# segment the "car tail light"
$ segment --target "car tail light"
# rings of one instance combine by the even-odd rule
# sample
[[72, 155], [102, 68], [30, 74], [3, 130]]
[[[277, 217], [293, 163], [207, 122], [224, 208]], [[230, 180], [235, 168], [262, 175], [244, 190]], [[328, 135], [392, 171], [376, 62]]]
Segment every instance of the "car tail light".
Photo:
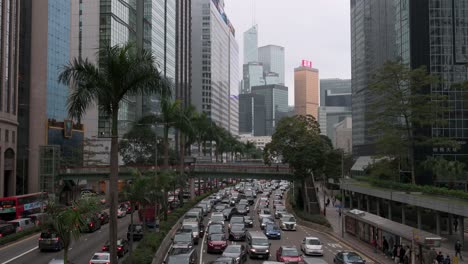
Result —
[[0, 238], [4, 236], [2, 235], [4, 234], [0, 233]]
[[120, 251], [121, 249], [122, 251], [122, 247], [120, 245], [117, 249]]
[[59, 241], [61, 239], [57, 237], [53, 239], [56, 241]]
[[95, 226], [94, 225], [92, 222], [88, 225], [91, 227]]
[[106, 251], [106, 247], [104, 245], [102, 248], [102, 251]]

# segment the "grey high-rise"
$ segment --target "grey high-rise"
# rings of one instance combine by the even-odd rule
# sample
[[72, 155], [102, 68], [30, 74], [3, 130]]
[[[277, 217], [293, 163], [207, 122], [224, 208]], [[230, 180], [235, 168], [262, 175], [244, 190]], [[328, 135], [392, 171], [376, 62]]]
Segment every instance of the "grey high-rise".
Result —
[[264, 71], [265, 75], [271, 72], [278, 74], [279, 80], [278, 84], [283, 85], [285, 84], [285, 51], [284, 47], [279, 46], [275, 45], [269, 45], [258, 48], [258, 52], [259, 62], [263, 63]]
[[235, 30], [224, 11], [224, 0], [192, 0], [192, 66], [192, 103], [199, 112], [205, 112], [211, 120], [228, 130], [233, 134], [238, 134], [238, 121], [235, 115], [238, 115], [238, 102], [235, 97], [238, 95], [240, 82], [239, 73], [239, 69], [238, 46], [235, 40]]
[[[264, 97], [265, 113], [265, 134], [260, 136], [270, 136], [274, 133], [276, 126], [280, 119], [288, 115], [289, 110], [288, 103], [288, 87], [280, 85], [265, 85], [263, 86], [258, 86], [252, 87], [252, 93], [257, 95], [261, 95]], [[255, 123], [262, 122], [259, 120], [255, 120]]]
[[368, 116], [367, 107], [372, 99], [368, 94], [367, 89], [373, 74], [384, 62], [395, 58], [395, 19], [394, 4], [395, 0], [351, 0], [351, 72], [353, 131], [353, 153], [360, 155], [371, 155], [375, 153], [374, 141], [372, 137], [369, 133], [370, 123]]

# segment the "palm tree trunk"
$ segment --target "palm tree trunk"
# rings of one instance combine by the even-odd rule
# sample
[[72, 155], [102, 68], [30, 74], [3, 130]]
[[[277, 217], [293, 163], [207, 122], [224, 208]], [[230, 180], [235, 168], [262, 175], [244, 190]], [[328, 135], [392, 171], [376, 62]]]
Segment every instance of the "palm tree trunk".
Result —
[[[184, 168], [185, 150], [185, 137], [182, 132], [179, 131], [179, 141], [180, 147], [179, 145], [180, 151], [180, 163], [179, 161], [180, 169], [180, 175], [182, 176], [184, 172]], [[175, 193], [174, 194], [175, 196]]]
[[111, 147], [110, 162], [110, 177], [109, 181], [110, 189], [110, 208], [109, 212], [110, 218], [109, 227], [110, 257], [111, 255], [110, 263], [117, 263], [117, 216], [118, 194], [118, 170], [119, 172], [118, 162], [118, 105], [114, 105], [112, 115]]
[[169, 165], [169, 143], [168, 138], [169, 128], [167, 124], [165, 124], [164, 127], [164, 162], [163, 166], [165, 170], [167, 170]]
[[64, 248], [63, 251], [64, 249], [63, 255], [64, 253], [64, 263], [68, 263], [68, 247], [64, 247]]

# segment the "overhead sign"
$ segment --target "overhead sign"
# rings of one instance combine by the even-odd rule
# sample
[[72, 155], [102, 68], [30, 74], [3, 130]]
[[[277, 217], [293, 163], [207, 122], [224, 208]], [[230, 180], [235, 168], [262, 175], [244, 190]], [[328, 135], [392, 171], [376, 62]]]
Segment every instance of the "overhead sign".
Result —
[[312, 68], [312, 61], [304, 60], [302, 60], [302, 64], [300, 64], [304, 67], [307, 67]]

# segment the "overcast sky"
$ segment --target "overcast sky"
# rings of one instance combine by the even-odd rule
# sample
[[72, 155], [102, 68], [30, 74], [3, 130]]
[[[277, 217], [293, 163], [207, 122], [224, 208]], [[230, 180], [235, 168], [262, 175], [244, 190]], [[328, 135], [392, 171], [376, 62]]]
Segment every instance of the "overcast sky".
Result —
[[319, 78], [350, 78], [351, 74], [350, 56], [350, 7], [349, 0], [225, 0], [225, 11], [236, 30], [236, 38], [239, 44], [240, 50], [239, 58], [242, 64], [243, 56], [243, 33], [253, 25], [253, 1], [255, 1], [255, 22], [259, 27], [259, 46], [273, 44], [285, 47], [285, 68], [286, 84], [289, 88], [289, 105], [294, 105], [294, 68], [300, 65], [302, 59], [313, 61], [313, 67], [319, 69]]

